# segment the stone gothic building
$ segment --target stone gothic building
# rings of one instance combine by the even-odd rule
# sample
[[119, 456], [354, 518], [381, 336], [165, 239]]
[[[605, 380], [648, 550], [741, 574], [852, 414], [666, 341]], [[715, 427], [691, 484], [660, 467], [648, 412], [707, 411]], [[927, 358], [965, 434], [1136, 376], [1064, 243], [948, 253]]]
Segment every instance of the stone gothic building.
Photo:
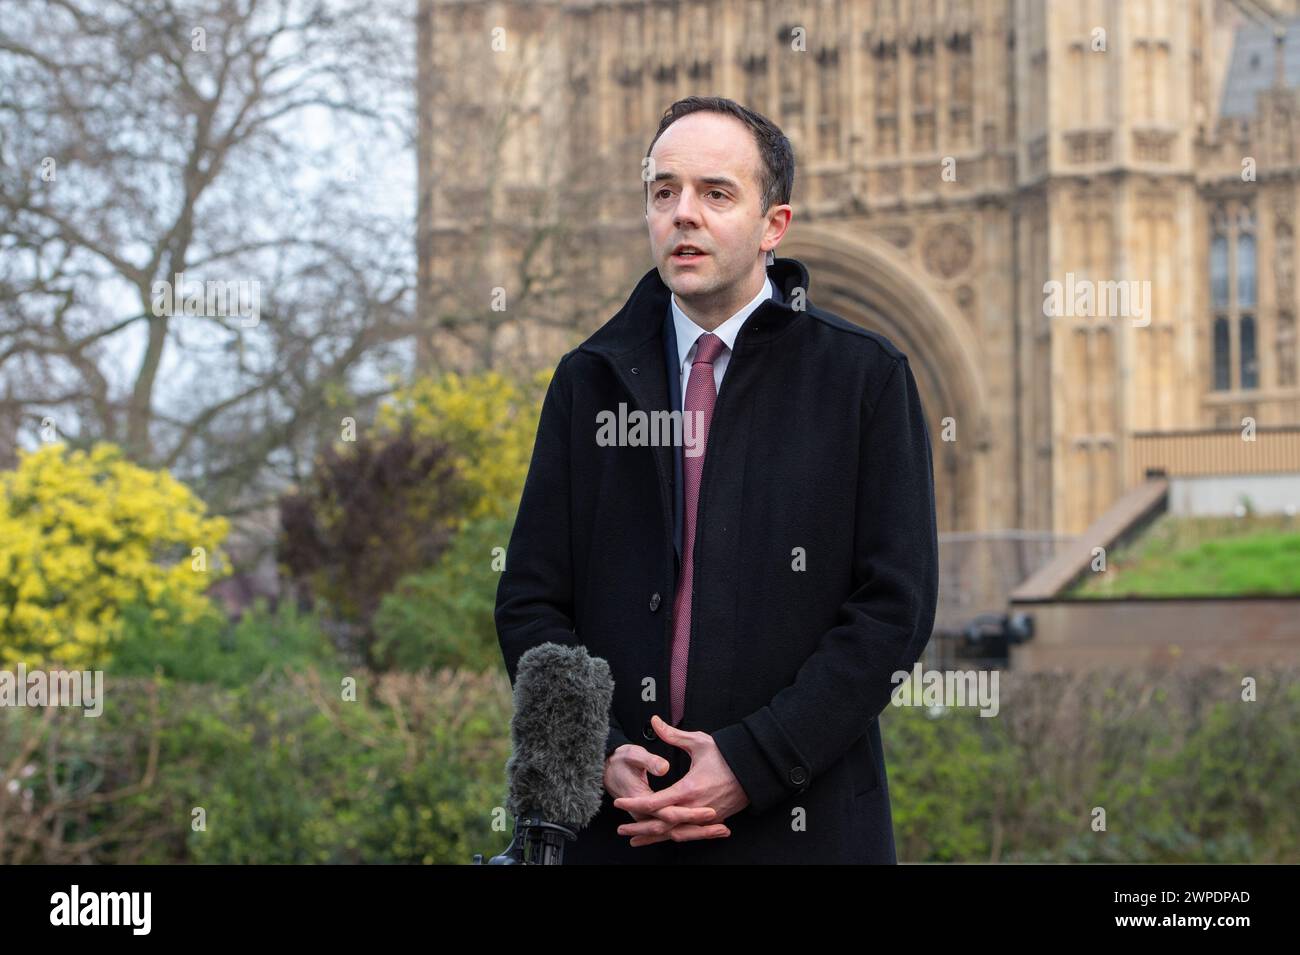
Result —
[[[1270, 453], [1293, 469], [1300, 458], [1300, 398], [1296, 350], [1300, 129], [1300, 11], [1295, 0], [540, 0], [530, 2], [421, 1], [421, 308], [431, 326], [453, 312], [487, 338], [430, 333], [423, 347], [425, 362], [469, 363], [522, 350], [546, 367], [612, 314], [651, 264], [643, 215], [640, 164], [663, 109], [685, 94], [724, 94], [758, 110], [781, 126], [796, 147], [795, 219], [778, 252], [809, 265], [813, 301], [886, 336], [910, 355], [934, 436], [940, 530], [951, 539], [1015, 530], [1060, 536], [1080, 533], [1151, 468], [1259, 468]], [[518, 302], [513, 311], [487, 308], [493, 288]], [[1255, 443], [1240, 441], [1245, 425], [1258, 429]]]

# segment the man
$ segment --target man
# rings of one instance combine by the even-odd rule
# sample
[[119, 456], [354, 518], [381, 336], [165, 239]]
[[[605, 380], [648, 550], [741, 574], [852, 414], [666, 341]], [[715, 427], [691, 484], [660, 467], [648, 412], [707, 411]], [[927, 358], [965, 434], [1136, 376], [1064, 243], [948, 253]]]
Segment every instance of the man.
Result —
[[[521, 654], [540, 643], [580, 644], [608, 661], [614, 678], [601, 812], [566, 850], [566, 862], [711, 863], [896, 862], [878, 715], [890, 701], [894, 672], [910, 670], [929, 638], [937, 600], [937, 537], [929, 434], [908, 358], [888, 340], [813, 305], [804, 264], [771, 255], [790, 223], [794, 162], [789, 141], [769, 120], [727, 99], [689, 97], [670, 106], [648, 151], [646, 215], [654, 263], [618, 313], [560, 361], [544, 400], [535, 445], [497, 596], [496, 626], [511, 682]], [[658, 424], [675, 411], [683, 431], [674, 444], [660, 439], [662, 428], [635, 428], [637, 411]]]

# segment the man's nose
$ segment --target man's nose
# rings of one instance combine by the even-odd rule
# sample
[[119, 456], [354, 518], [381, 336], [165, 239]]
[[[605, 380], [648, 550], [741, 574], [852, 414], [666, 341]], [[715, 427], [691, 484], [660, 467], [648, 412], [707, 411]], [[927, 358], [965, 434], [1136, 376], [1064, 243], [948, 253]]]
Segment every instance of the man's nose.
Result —
[[696, 200], [692, 191], [684, 188], [674, 211], [674, 223], [679, 229], [685, 221], [693, 224], [697, 223], [697, 213]]

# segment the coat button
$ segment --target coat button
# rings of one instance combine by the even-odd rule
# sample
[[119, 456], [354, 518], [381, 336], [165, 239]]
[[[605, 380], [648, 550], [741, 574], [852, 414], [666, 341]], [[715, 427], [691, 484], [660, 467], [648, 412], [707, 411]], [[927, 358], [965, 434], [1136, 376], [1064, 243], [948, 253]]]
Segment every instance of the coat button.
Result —
[[789, 777], [790, 781], [797, 786], [803, 785], [807, 779], [806, 770], [801, 766], [796, 766], [790, 770]]
[[656, 592], [651, 595], [649, 606], [652, 613], [657, 611], [661, 604], [661, 598], [660, 593]]
[[656, 734], [652, 725], [649, 721], [643, 724], [642, 731], [643, 738], [647, 740], [653, 740], [657, 738]]

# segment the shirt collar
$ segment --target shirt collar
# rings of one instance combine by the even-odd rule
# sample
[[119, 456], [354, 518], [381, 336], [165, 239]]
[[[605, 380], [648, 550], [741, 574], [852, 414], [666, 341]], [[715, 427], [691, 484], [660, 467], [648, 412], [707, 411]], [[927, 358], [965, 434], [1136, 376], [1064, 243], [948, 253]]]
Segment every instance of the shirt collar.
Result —
[[[739, 310], [715, 329], [712, 333], [724, 342], [728, 350], [733, 349], [738, 332], [751, 313], [765, 300], [773, 297], [773, 288], [770, 277], [765, 276], [764, 283], [758, 294]], [[680, 371], [684, 370], [691, 359], [690, 351], [700, 335], [705, 334], [706, 330], [699, 326], [680, 309], [674, 292], [670, 299], [673, 318], [677, 339]]]

